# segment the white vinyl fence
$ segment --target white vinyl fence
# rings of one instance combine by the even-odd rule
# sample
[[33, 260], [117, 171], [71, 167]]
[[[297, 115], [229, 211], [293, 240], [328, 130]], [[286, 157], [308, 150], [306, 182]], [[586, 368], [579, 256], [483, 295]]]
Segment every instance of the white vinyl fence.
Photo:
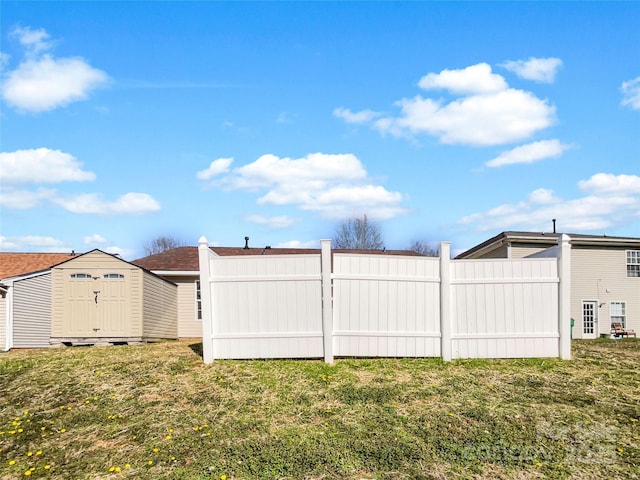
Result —
[[321, 358], [332, 363], [334, 356], [391, 357], [441, 357], [446, 360], [461, 358], [570, 357], [569, 291], [570, 287], [570, 248], [568, 235], [561, 235], [557, 258], [473, 260], [450, 260], [450, 243], [440, 243], [440, 258], [331, 252], [330, 241], [323, 240], [320, 254], [219, 257], [211, 251], [204, 237], [200, 239], [199, 252], [203, 324], [203, 356], [206, 364], [218, 359], [282, 358]]

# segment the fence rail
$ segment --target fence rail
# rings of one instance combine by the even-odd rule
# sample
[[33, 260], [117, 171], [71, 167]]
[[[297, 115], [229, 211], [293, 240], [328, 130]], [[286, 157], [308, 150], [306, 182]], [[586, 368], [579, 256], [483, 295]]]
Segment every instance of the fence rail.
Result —
[[338, 253], [332, 255], [330, 241], [324, 240], [319, 254], [220, 257], [211, 252], [204, 237], [200, 239], [199, 251], [203, 321], [203, 354], [205, 362], [227, 358], [321, 358], [330, 363], [335, 356], [369, 356], [466, 358], [553, 357], [570, 358], [569, 282], [570, 262], [569, 237], [560, 237], [557, 258], [506, 260], [450, 260], [450, 243], [440, 244], [440, 258]]

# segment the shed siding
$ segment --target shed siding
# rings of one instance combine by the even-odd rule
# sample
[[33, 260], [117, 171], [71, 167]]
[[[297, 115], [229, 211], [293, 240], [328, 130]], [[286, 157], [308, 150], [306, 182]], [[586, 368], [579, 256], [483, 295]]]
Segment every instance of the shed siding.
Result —
[[177, 319], [177, 287], [163, 280], [143, 271], [144, 298], [143, 305], [143, 314], [144, 334], [144, 339], [177, 338], [178, 334]]
[[[106, 253], [96, 251], [77, 257], [52, 269], [52, 312], [51, 337], [58, 338], [104, 337], [109, 338], [136, 338], [142, 336], [142, 270]], [[71, 279], [72, 273], [85, 273], [91, 275], [91, 279]], [[104, 279], [104, 274], [117, 273], [124, 275], [124, 279]], [[95, 291], [100, 292], [96, 300]]]
[[571, 315], [575, 322], [573, 333], [574, 339], [583, 337], [582, 312], [582, 300], [598, 301], [598, 331], [601, 335], [610, 333], [610, 308], [611, 302], [625, 302], [626, 312], [626, 327], [640, 333], [640, 277], [627, 277], [626, 266], [626, 247], [612, 247], [604, 248], [580, 246], [572, 246], [572, 256]]
[[13, 286], [14, 303], [13, 320], [13, 348], [22, 348], [48, 347], [51, 330], [51, 273], [42, 275], [15, 282]]
[[163, 277], [172, 282], [177, 284], [177, 303], [178, 335], [179, 338], [202, 338], [202, 320], [196, 317], [196, 287], [195, 283], [198, 278], [197, 276], [189, 277], [173, 277], [164, 275]]

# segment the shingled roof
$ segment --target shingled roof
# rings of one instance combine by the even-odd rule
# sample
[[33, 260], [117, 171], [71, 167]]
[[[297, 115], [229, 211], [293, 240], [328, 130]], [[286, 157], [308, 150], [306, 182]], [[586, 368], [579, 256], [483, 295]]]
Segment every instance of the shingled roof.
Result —
[[[199, 266], [198, 247], [192, 246], [179, 247], [132, 261], [133, 264], [152, 271], [167, 271], [198, 272]], [[261, 248], [227, 247], [209, 247], [215, 254], [221, 256], [271, 255], [296, 254], [319, 254], [321, 249], [291, 248], [273, 248], [269, 247]], [[359, 250], [333, 249], [332, 253], [352, 253], [386, 255], [422, 256], [415, 252], [407, 250]]]
[[0, 279], [8, 278], [41, 271], [46, 270], [53, 266], [68, 260], [73, 257], [73, 254], [67, 253], [22, 253], [0, 252]]

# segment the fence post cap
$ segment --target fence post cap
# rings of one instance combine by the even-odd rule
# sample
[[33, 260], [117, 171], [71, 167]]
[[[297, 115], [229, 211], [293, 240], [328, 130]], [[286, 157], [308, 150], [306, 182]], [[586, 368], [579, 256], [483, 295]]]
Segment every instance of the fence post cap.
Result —
[[208, 246], [208, 242], [205, 236], [201, 236], [198, 241], [199, 245], [204, 245]]

